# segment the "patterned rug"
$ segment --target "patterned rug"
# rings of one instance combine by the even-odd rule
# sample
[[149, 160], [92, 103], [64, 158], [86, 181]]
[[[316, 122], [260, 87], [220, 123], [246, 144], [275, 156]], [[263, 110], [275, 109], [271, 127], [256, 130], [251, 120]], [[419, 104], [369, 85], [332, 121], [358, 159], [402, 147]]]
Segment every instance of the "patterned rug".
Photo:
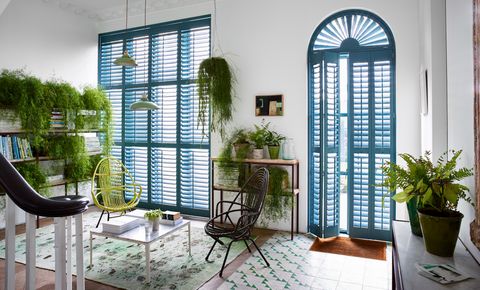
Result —
[[[117, 240], [94, 236], [93, 247], [93, 267], [89, 269], [89, 229], [94, 227], [100, 213], [96, 212], [84, 214], [84, 263], [86, 267], [86, 278], [123, 289], [196, 289], [220, 271], [226, 249], [217, 245], [209, 259], [215, 261], [209, 264], [204, 259], [212, 244], [212, 239], [204, 234], [203, 223], [192, 221], [191, 234], [192, 257], [188, 256], [187, 241], [188, 234], [186, 229], [180, 230], [163, 239], [152, 244], [151, 249], [151, 283], [145, 283], [145, 255], [144, 246]], [[37, 229], [37, 267], [54, 270], [54, 234], [53, 225]], [[16, 260], [25, 264], [25, 234], [16, 236]], [[234, 243], [230, 251], [228, 264], [245, 249], [244, 243]], [[4, 241], [0, 241], [0, 257], [5, 258]], [[75, 272], [75, 254], [73, 256], [74, 274]]]

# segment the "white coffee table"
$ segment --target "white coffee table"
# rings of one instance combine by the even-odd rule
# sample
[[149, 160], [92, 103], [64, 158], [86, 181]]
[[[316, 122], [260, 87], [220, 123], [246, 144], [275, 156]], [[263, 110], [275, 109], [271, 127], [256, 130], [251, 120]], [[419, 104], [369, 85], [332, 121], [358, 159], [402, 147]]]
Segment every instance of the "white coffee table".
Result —
[[183, 219], [182, 223], [173, 226], [169, 225], [164, 225], [160, 224], [159, 230], [154, 232], [150, 232], [150, 234], [146, 234], [144, 225], [140, 226], [128, 231], [121, 234], [116, 234], [108, 232], [103, 231], [102, 227], [97, 228], [90, 231], [90, 267], [94, 266], [92, 265], [93, 254], [92, 240], [93, 235], [108, 237], [114, 239], [122, 240], [145, 245], [146, 261], [146, 283], [150, 282], [150, 245], [154, 242], [175, 232], [185, 227], [188, 227], [188, 252], [191, 257], [191, 230], [190, 221], [184, 220]]

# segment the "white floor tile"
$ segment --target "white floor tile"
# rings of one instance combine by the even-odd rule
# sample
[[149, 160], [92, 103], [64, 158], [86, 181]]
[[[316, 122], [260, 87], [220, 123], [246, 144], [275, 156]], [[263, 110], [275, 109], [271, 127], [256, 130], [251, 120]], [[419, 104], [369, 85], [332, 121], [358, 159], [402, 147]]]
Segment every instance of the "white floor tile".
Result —
[[338, 282], [339, 281], [326, 279], [320, 278], [315, 278], [311, 286], [311, 289], [315, 289], [315, 290], [319, 289], [324, 290], [335, 290], [337, 286]]
[[362, 290], [362, 286], [361, 284], [349, 283], [340, 281], [337, 286], [336, 290]]

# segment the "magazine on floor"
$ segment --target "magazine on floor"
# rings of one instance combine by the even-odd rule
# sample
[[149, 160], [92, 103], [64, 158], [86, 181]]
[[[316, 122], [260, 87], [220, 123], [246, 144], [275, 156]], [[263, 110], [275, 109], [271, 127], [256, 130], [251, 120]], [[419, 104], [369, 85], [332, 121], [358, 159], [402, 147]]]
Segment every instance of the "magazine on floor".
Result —
[[447, 264], [424, 264], [416, 263], [415, 266], [419, 271], [418, 273], [423, 276], [430, 279], [442, 284], [448, 284], [465, 280], [471, 278], [471, 277], [457, 270], [454, 266]]

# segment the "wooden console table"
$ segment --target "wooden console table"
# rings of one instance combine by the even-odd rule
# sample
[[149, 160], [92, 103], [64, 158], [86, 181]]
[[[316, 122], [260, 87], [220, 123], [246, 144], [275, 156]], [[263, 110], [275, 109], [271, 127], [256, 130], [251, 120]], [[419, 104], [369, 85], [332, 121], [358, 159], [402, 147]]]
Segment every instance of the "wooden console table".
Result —
[[[468, 290], [480, 289], [480, 266], [470, 254], [460, 240], [457, 241], [455, 252], [453, 257], [441, 257], [426, 252], [422, 237], [415, 236], [411, 232], [409, 222], [401, 221], [393, 221], [392, 225], [393, 229], [392, 268], [392, 289], [403, 290], [426, 290], [445, 289]], [[474, 278], [448, 285], [443, 285], [429, 279], [418, 274], [414, 263], [450, 264], [460, 271]]]
[[[267, 159], [244, 159], [238, 162], [247, 165], [250, 172], [251, 171], [251, 167], [255, 165], [267, 167], [272, 166], [280, 166], [289, 167], [291, 170], [291, 186], [290, 191], [292, 200], [291, 211], [291, 238], [293, 241], [294, 227], [294, 223], [296, 227], [296, 233], [299, 234], [299, 164], [298, 160]], [[224, 191], [231, 192], [237, 192], [241, 189], [238, 187], [229, 187], [215, 184], [215, 162], [218, 162], [219, 158], [212, 158], [211, 161], [212, 178], [211, 197], [211, 217], [215, 217], [215, 191], [220, 191], [220, 201], [223, 201]], [[221, 212], [223, 212], [223, 204], [220, 205]]]

